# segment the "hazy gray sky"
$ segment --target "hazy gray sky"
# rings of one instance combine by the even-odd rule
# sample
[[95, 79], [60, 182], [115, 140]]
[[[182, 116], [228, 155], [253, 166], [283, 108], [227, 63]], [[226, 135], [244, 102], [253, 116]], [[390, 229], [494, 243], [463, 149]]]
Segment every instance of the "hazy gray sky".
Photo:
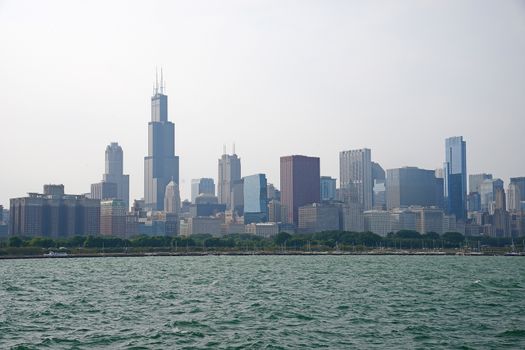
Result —
[[444, 137], [463, 135], [467, 141], [468, 173], [489, 172], [504, 179], [525, 174], [525, 1], [246, 1], [4, 1], [0, 0], [0, 139], [1, 153], [0, 180], [0, 204], [8, 205], [8, 199], [41, 190], [44, 183], [64, 183], [67, 193], [84, 193], [103, 176], [105, 146], [115, 140], [123, 146], [126, 172], [131, 175], [131, 199], [143, 197], [143, 159], [147, 150], [147, 126], [155, 66], [164, 67], [169, 103], [169, 116], [176, 126], [176, 152], [179, 156], [182, 198], [189, 197], [191, 178], [217, 176], [217, 160], [225, 143], [235, 142], [244, 175], [265, 172], [270, 182], [279, 183], [279, 156], [293, 154], [321, 156], [321, 174], [339, 177], [338, 151], [365, 147], [372, 148], [372, 157], [386, 169], [408, 165], [434, 169], [441, 166], [444, 159]]

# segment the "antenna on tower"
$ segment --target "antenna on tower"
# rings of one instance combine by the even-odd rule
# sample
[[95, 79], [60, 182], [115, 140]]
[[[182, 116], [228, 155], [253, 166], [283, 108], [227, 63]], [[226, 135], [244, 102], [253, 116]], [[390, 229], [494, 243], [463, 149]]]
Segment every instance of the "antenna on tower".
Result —
[[233, 142], [232, 147], [232, 154], [236, 155], [234, 154], [236, 154], [235, 151], [235, 142]]
[[161, 72], [160, 93], [163, 94], [164, 94], [164, 85], [163, 74], [163, 70], [161, 66]]
[[226, 144], [223, 144], [223, 153], [225, 156], [226, 152]]
[[158, 92], [159, 87], [158, 76], [158, 69], [156, 66], [156, 72], [155, 87], [155, 94], [159, 93]]

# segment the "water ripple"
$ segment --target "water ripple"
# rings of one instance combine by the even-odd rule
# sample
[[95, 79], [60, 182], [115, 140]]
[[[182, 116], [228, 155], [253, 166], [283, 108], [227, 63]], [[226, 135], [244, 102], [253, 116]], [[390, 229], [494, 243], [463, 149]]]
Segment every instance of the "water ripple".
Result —
[[468, 349], [525, 348], [525, 260], [517, 258], [491, 257], [301, 256], [210, 256], [206, 257], [164, 257], [24, 260], [2, 261], [0, 265], [0, 349], [143, 349], [160, 348], [197, 349], [379, 348], [459, 348]]

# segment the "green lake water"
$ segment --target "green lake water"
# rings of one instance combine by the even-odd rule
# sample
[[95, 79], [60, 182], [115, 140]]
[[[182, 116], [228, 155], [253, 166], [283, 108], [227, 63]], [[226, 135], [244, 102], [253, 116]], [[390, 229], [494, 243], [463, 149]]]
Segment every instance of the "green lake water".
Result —
[[0, 260], [0, 349], [311, 349], [416, 348], [525, 349], [525, 257], [381, 256], [208, 256], [203, 257], [160, 257]]

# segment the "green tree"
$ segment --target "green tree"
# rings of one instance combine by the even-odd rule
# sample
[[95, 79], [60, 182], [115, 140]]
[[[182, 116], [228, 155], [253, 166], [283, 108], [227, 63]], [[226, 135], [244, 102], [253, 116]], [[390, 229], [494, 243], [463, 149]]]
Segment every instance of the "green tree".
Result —
[[281, 232], [274, 237], [274, 242], [279, 245], [281, 245], [292, 238], [292, 237], [293, 236], [286, 232]]
[[461, 233], [457, 232], [447, 232], [443, 234], [442, 237], [443, 240], [452, 244], [459, 244], [463, 242], [464, 242], [464, 237]]
[[22, 246], [24, 242], [21, 238], [16, 236], [13, 236], [9, 238], [9, 244], [8, 242], [9, 247], [20, 247]]

